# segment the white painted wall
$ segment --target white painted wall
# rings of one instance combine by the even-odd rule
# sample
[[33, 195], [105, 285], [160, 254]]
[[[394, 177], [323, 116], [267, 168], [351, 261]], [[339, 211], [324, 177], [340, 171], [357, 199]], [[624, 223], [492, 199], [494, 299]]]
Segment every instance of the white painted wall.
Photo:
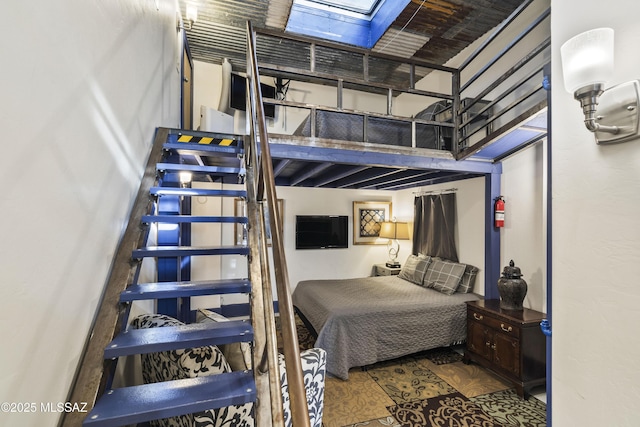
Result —
[[546, 155], [545, 141], [536, 144], [503, 161], [503, 173], [501, 179], [501, 187], [505, 202], [505, 226], [500, 230], [501, 246], [501, 268], [509, 264], [509, 260], [514, 260], [515, 265], [520, 268], [528, 287], [523, 306], [546, 313], [546, 232], [546, 198], [547, 192], [545, 187]]
[[0, 423], [4, 426], [55, 426], [60, 414], [40, 412], [40, 402], [65, 402], [98, 303], [117, 243], [121, 235], [146, 162], [155, 126], [179, 126], [180, 80], [177, 61], [181, 59], [175, 23], [175, 0], [135, 0], [55, 1], [37, 0], [30, 2], [2, 2], [0, 12], [5, 18], [0, 30], [0, 49], [4, 66], [0, 83], [0, 116], [3, 127], [3, 151], [0, 160], [0, 172], [4, 185], [0, 205], [3, 220], [0, 259], [2, 282], [0, 289], [0, 365], [0, 402], [35, 402], [39, 412], [30, 414], [0, 413]]
[[566, 40], [586, 30], [606, 26], [615, 29], [615, 72], [611, 85], [640, 78], [640, 62], [637, 54], [640, 43], [640, 3], [621, 0], [612, 0], [604, 4], [596, 0], [572, 1], [552, 0], [553, 72], [552, 84], [553, 172], [553, 349], [552, 394], [553, 426], [637, 426], [639, 417], [640, 371], [638, 364], [640, 349], [637, 327], [640, 323], [640, 290], [637, 277], [637, 267], [640, 263], [640, 140], [612, 146], [598, 146], [583, 125], [583, 116], [578, 103], [564, 90], [560, 58], [560, 47]]
[[[194, 124], [197, 129], [200, 123], [199, 111], [202, 105], [216, 109], [219, 108], [222, 89], [221, 85], [222, 75], [222, 69], [220, 65], [194, 61], [194, 87], [198, 89], [194, 91], [194, 112], [198, 112], [194, 118]], [[292, 81], [288, 90], [286, 100], [299, 103], [305, 103], [336, 108], [337, 104], [337, 90], [328, 86]], [[268, 131], [275, 134], [292, 134], [296, 129], [309, 115], [309, 109], [277, 107], [275, 119], [267, 119]], [[371, 112], [386, 113], [387, 103], [386, 96], [371, 94], [345, 89], [343, 93], [343, 108]], [[245, 113], [238, 110], [231, 109], [230, 114], [234, 114], [236, 133], [248, 133], [245, 121]], [[261, 81], [274, 87], [273, 78], [262, 76]], [[234, 73], [244, 74], [245, 70], [233, 69]]]
[[[283, 199], [284, 213], [284, 238], [291, 290], [302, 280], [364, 277], [372, 274], [373, 265], [388, 261], [387, 245], [353, 245], [353, 201], [390, 201], [392, 205], [392, 215], [399, 221], [412, 223], [414, 210], [414, 192], [419, 188], [392, 192], [388, 191], [286, 187], [277, 187], [278, 198]], [[457, 189], [458, 212], [456, 241], [460, 261], [484, 269], [484, 201], [476, 195], [484, 191], [484, 179], [478, 178], [453, 183]], [[349, 247], [344, 249], [295, 250], [295, 221], [296, 215], [349, 215]], [[193, 261], [192, 278], [196, 280], [213, 277], [235, 278], [246, 277], [246, 257], [236, 257], [234, 264], [221, 263], [219, 257], [202, 257]], [[231, 245], [234, 241], [233, 225], [209, 225], [194, 226], [192, 243], [197, 246], [215, 244]], [[213, 214], [234, 215], [233, 199], [208, 201], [204, 198], [197, 198], [192, 205], [194, 214]], [[403, 262], [411, 254], [412, 240], [401, 240], [398, 261]], [[203, 307], [216, 307], [219, 300], [208, 297], [199, 299], [196, 304]], [[484, 278], [481, 273], [476, 282], [475, 292], [484, 294]], [[428, 187], [434, 190], [451, 188], [451, 183]], [[225, 296], [225, 304], [240, 302], [229, 296]], [[213, 184], [196, 184], [212, 188]], [[225, 186], [226, 190], [236, 186]]]
[[[386, 245], [353, 245], [353, 201], [390, 201], [392, 205], [391, 214], [399, 221], [410, 221], [413, 215], [408, 213], [407, 200], [395, 197], [394, 192], [366, 190], [330, 189], [313, 189], [294, 187], [277, 187], [278, 197], [285, 199], [285, 217], [284, 226], [285, 248], [292, 291], [299, 281], [313, 279], [330, 279], [363, 277], [371, 275], [374, 264], [387, 262], [388, 254]], [[295, 250], [295, 215], [347, 215], [349, 219], [349, 230], [348, 249]], [[403, 239], [400, 243], [399, 259], [402, 263], [411, 252], [411, 242]]]

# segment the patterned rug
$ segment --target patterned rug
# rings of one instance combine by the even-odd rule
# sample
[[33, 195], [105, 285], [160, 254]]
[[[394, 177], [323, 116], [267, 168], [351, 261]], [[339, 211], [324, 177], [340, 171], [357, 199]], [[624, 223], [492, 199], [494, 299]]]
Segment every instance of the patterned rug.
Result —
[[477, 405], [458, 392], [423, 400], [408, 402], [388, 408], [392, 415], [402, 427], [434, 426], [449, 426], [472, 427], [476, 426], [489, 427], [503, 427], [503, 425], [487, 414]]
[[[295, 315], [295, 321], [297, 332], [299, 347], [301, 351], [312, 348], [315, 344], [316, 338], [307, 328], [297, 313]], [[278, 347], [278, 352], [283, 353], [281, 325], [279, 316], [276, 319], [276, 327]]]
[[429, 350], [422, 352], [417, 355], [419, 357], [425, 357], [435, 364], [438, 365], [447, 364], [456, 362], [461, 361], [463, 356], [459, 353], [455, 351], [450, 348], [443, 347]]

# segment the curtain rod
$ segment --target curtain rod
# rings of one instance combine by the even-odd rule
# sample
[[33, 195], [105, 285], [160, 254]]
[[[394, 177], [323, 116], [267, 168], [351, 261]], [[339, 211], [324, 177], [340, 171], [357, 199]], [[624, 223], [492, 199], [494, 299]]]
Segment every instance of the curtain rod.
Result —
[[438, 194], [442, 194], [452, 192], [454, 192], [458, 190], [458, 188], [448, 188], [450, 189], [436, 190], [426, 191], [420, 190], [422, 191], [413, 192], [413, 194], [417, 196], [422, 195], [437, 193]]

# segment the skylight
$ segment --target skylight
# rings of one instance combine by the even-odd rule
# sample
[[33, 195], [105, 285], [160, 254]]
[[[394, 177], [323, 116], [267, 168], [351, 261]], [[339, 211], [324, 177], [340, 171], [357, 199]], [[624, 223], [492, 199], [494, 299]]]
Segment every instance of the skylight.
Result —
[[411, 0], [293, 0], [286, 31], [303, 35], [369, 48], [373, 47], [391, 24]]
[[331, 6], [347, 10], [352, 12], [361, 14], [366, 15], [370, 15], [374, 10], [377, 5], [383, 1], [381, 0], [308, 0], [314, 3], [322, 5]]

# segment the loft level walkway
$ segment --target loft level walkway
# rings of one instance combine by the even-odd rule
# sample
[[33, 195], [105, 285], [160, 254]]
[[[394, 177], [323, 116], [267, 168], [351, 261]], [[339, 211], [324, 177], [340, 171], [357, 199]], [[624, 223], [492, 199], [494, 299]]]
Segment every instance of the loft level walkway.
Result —
[[385, 190], [397, 190], [483, 176], [489, 174], [501, 174], [501, 164], [484, 161], [472, 160], [456, 161], [451, 153], [440, 150], [424, 149], [339, 140], [282, 135], [270, 135], [271, 155], [273, 159], [276, 185], [322, 188], [345, 188], [356, 189], [361, 188]]

